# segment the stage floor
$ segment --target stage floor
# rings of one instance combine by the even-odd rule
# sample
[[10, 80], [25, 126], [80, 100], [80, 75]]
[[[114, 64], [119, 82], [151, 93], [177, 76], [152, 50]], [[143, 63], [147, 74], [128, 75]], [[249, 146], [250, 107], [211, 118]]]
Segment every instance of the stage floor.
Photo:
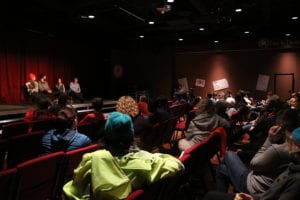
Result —
[[[27, 110], [33, 106], [33, 104], [22, 104], [18, 105], [4, 104], [0, 104], [0, 124], [6, 122], [6, 120], [17, 119], [18, 119], [22, 118]], [[104, 113], [109, 113], [113, 111], [117, 102], [116, 100], [104, 100], [103, 103], [103, 107], [102, 109]], [[85, 112], [91, 110], [92, 110], [92, 106], [90, 102], [88, 102], [84, 103], [72, 104], [73, 107], [77, 109], [78, 112]]]

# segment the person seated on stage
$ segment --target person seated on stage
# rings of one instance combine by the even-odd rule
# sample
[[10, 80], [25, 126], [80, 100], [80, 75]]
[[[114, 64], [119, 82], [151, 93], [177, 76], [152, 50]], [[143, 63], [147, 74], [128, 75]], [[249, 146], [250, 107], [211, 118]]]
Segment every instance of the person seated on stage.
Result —
[[52, 94], [52, 90], [50, 88], [48, 83], [46, 79], [47, 79], [46, 75], [44, 74], [40, 74], [40, 79], [38, 83], [39, 88], [39, 92], [43, 93], [41, 94], [47, 94], [45, 95]]
[[67, 107], [63, 107], [58, 113], [54, 123], [55, 128], [50, 130], [43, 136], [42, 141], [42, 149], [43, 149], [41, 154], [43, 155], [59, 151], [65, 151], [65, 152], [83, 147], [87, 146], [92, 144], [92, 143], [89, 137], [79, 132], [75, 129], [77, 125], [76, 112], [74, 109]]
[[134, 133], [133, 125], [131, 117], [126, 114], [118, 112], [112, 112], [106, 122], [104, 130], [104, 148], [93, 152], [84, 154], [80, 163], [74, 171], [73, 179], [65, 184], [63, 188], [64, 194], [69, 200], [82, 199], [103, 199], [108, 200], [124, 199], [133, 191], [137, 189], [151, 184], [159, 180], [164, 178], [176, 176], [184, 170], [184, 165], [175, 157], [169, 154], [155, 153], [151, 153], [143, 150], [133, 151], [131, 149], [131, 145], [133, 141]]
[[103, 113], [102, 114], [103, 99], [99, 97], [94, 97], [92, 101], [92, 106], [94, 110], [92, 113], [89, 113], [84, 116], [83, 119], [80, 120], [79, 125], [86, 124], [100, 124], [105, 121], [105, 117]]
[[82, 103], [84, 102], [84, 100], [80, 85], [78, 81], [79, 81], [77, 77], [75, 77], [72, 82], [71, 81], [69, 86], [70, 88], [70, 96], [74, 98], [74, 100], [77, 99]]
[[39, 91], [39, 86], [37, 81], [36, 80], [36, 75], [33, 73], [29, 73], [29, 78], [30, 80], [25, 84], [27, 89], [28, 94], [31, 95], [37, 94]]
[[33, 100], [36, 105], [35, 106], [35, 107], [29, 109], [25, 112], [24, 121], [30, 122], [31, 121], [41, 120], [54, 119], [56, 116], [49, 111], [49, 109], [48, 109], [51, 104], [49, 99], [43, 96], [36, 96]]
[[54, 86], [54, 95], [58, 97], [61, 95], [65, 94], [65, 92], [66, 92], [64, 83], [63, 83], [61, 78], [58, 78], [57, 81]]

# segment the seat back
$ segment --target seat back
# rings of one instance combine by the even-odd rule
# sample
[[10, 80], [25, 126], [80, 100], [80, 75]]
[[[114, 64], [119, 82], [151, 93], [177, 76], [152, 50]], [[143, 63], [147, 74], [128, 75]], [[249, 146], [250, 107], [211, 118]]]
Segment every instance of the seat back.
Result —
[[56, 197], [60, 197], [62, 194], [62, 188], [65, 183], [69, 181], [73, 178], [74, 169], [76, 169], [82, 159], [82, 156], [86, 153], [92, 152], [98, 150], [100, 146], [97, 144], [92, 144], [92, 145], [69, 151], [65, 153], [62, 165], [62, 169], [61, 169], [59, 178], [57, 183], [56, 192]]
[[20, 122], [14, 122], [7, 124], [3, 125], [2, 130], [2, 136], [1, 138], [5, 139], [18, 135], [20, 135], [28, 133], [30, 125], [30, 124], [31, 123], [22, 121]]
[[8, 141], [5, 139], [0, 139], [0, 171], [2, 170], [5, 162], [5, 159], [7, 151], [8, 145]]
[[162, 144], [165, 143], [167, 143], [171, 142], [174, 131], [179, 117], [177, 116], [175, 116], [171, 118], [166, 121], [166, 125], [165, 129], [163, 133]]
[[8, 146], [7, 163], [9, 168], [14, 167], [18, 164], [22, 162], [26, 161], [39, 156], [39, 155], [42, 151], [42, 138], [45, 132], [43, 131], [38, 131], [38, 132], [16, 136], [9, 139]]
[[18, 174], [20, 179], [19, 180], [19, 184], [17, 194], [17, 200], [35, 200], [54, 199], [56, 182], [58, 177], [61, 164], [64, 156], [64, 152], [57, 152], [35, 158], [17, 165]]
[[77, 126], [78, 133], [79, 132], [88, 136], [92, 141], [92, 142], [96, 142], [102, 137], [104, 128], [105, 121], [101, 121], [103, 122], [95, 123], [88, 123]]
[[54, 119], [48, 119], [46, 120], [41, 120], [33, 121], [31, 124], [31, 132], [41, 131], [45, 131], [46, 132], [51, 129], [54, 128]]
[[0, 172], [0, 194], [1, 200], [10, 200], [14, 199], [16, 191], [15, 192], [16, 187], [17, 169], [15, 168], [11, 169], [9, 169], [1, 171]]

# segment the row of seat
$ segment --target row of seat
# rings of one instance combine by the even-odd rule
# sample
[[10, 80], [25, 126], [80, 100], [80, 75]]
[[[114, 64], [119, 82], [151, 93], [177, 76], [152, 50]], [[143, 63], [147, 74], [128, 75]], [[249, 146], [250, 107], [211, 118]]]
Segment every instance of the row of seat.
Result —
[[0, 172], [0, 194], [1, 200], [47, 200], [61, 199], [62, 195], [62, 186], [68, 181], [72, 179], [73, 171], [78, 165], [84, 153], [92, 152], [100, 148], [98, 144], [94, 144], [89, 146], [67, 152], [57, 152], [42, 156], [20, 163], [15, 167], [10, 169], [4, 170]]
[[178, 175], [178, 176], [165, 179], [159, 181], [146, 187], [133, 191], [125, 200], [160, 200], [193, 199], [186, 196], [192, 195], [190, 189], [187, 193], [184, 189], [187, 184], [191, 188], [193, 183], [194, 179], [201, 182], [202, 188], [197, 188], [198, 191], [202, 189], [205, 193], [210, 189], [206, 179], [207, 173], [207, 169], [210, 170], [210, 176], [215, 177], [214, 170], [210, 160], [213, 156], [217, 155], [220, 163], [220, 159], [219, 155], [222, 151], [222, 142], [223, 138], [226, 133], [224, 128], [218, 127], [212, 132], [210, 136], [201, 142], [194, 145], [190, 148], [185, 151], [179, 156], [179, 160], [184, 164], [185, 168], [184, 173]]

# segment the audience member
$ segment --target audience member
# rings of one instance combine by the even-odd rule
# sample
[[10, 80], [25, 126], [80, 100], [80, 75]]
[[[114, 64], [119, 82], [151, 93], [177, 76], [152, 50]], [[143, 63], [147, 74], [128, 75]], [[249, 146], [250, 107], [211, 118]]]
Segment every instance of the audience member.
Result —
[[181, 151], [183, 151], [195, 144], [203, 140], [210, 135], [211, 131], [220, 126], [224, 127], [225, 128], [229, 128], [230, 124], [227, 120], [219, 116], [215, 113], [215, 107], [213, 102], [212, 100], [208, 98], [204, 98], [206, 99], [202, 99], [198, 105], [198, 109], [197, 110], [196, 115], [190, 122], [187, 130], [185, 133], [185, 138], [179, 140], [178, 146]]
[[38, 81], [39, 91], [40, 92], [47, 95], [50, 94], [52, 94], [52, 90], [50, 88], [48, 83], [46, 79], [47, 79], [47, 76], [44, 74], [40, 74], [40, 80]]
[[146, 185], [151, 184], [163, 178], [174, 176], [184, 169], [183, 164], [176, 158], [167, 154], [154, 154], [144, 151], [131, 152], [130, 147], [133, 140], [134, 132], [132, 121], [128, 115], [117, 112], [113, 112], [106, 121], [104, 133], [104, 138], [105, 144], [104, 149], [89, 153], [84, 155], [80, 164], [74, 171], [74, 179], [64, 185], [63, 190], [65, 195], [70, 199], [124, 199], [134, 190]]
[[29, 80], [30, 81], [26, 82], [25, 86], [26, 84], [27, 92], [30, 94], [28, 95], [32, 95], [35, 94], [39, 92], [39, 86], [37, 81], [36, 80], [36, 75], [32, 73], [29, 73]]
[[168, 101], [166, 97], [162, 95], [161, 95], [157, 97], [153, 103], [152, 107], [153, 107], [152, 111], [148, 118], [150, 122], [150, 123], [154, 124], [162, 122], [173, 117], [173, 115], [168, 105]]
[[148, 104], [146, 96], [143, 96], [143, 95], [139, 97], [138, 107], [140, 112], [140, 115], [145, 116], [147, 116], [151, 114], [148, 109]]
[[65, 107], [59, 111], [55, 120], [55, 128], [50, 130], [43, 136], [42, 141], [42, 146], [43, 148], [42, 155], [51, 153], [59, 151], [68, 151], [76, 149], [87, 146], [92, 144], [90, 138], [83, 134], [78, 132], [75, 128], [77, 124], [76, 113], [73, 108]]
[[88, 113], [80, 120], [79, 125], [92, 123], [93, 124], [99, 124], [105, 121], [105, 117], [102, 112], [103, 101], [102, 98], [98, 97], [96, 97], [92, 99], [92, 106], [94, 110], [92, 113]]
[[24, 121], [30, 122], [31, 121], [42, 120], [53, 119], [56, 117], [49, 111], [49, 107], [51, 104], [48, 98], [47, 98], [43, 96], [36, 96], [33, 101], [35, 103], [35, 107], [29, 109], [25, 112]]
[[143, 141], [141, 141], [142, 134], [152, 129], [152, 125], [148, 120], [147, 118], [141, 115], [139, 115], [139, 111], [137, 102], [130, 96], [121, 96], [118, 100], [116, 106], [116, 111], [129, 115], [132, 118], [134, 126], [135, 138], [134, 136], [135, 142], [135, 143], [139, 148], [143, 148], [144, 146]]
[[67, 105], [68, 97], [66, 93], [62, 94], [58, 97], [57, 103], [56, 101], [53, 103], [54, 104], [50, 106], [49, 111], [55, 115], [57, 115], [58, 112], [63, 108], [69, 106]]
[[238, 192], [248, 193], [255, 197], [261, 195], [271, 187], [275, 179], [286, 167], [289, 162], [291, 162], [291, 158], [287, 150], [286, 136], [295, 128], [299, 126], [299, 118], [298, 113], [291, 109], [283, 111], [280, 117], [281, 120], [276, 125], [271, 127], [269, 130], [268, 136], [263, 145], [254, 156], [250, 163], [250, 168], [243, 163], [235, 152], [229, 151], [225, 153], [224, 159], [217, 169], [217, 191], [227, 192], [229, 183], [231, 183]]
[[70, 88], [70, 95], [73, 99], [74, 97], [74, 101], [77, 100], [79, 100], [81, 104], [82, 102], [83, 104], [84, 100], [80, 85], [78, 81], [79, 81], [77, 77], [76, 77], [72, 80], [74, 81], [71, 81], [69, 86]]
[[[291, 132], [287, 134], [287, 151], [290, 153], [291, 161], [283, 172], [278, 176], [276, 178], [271, 186], [264, 192], [258, 196], [252, 196], [248, 194], [244, 193], [229, 194], [225, 192], [213, 191], [208, 192], [202, 200], [241, 200], [239, 199], [248, 200], [295, 200], [299, 198], [300, 194], [300, 189], [299, 191], [300, 183], [300, 178], [299, 174], [300, 170], [300, 128], [298, 127]], [[268, 169], [270, 172], [277, 169], [273, 167], [269, 167]]]

